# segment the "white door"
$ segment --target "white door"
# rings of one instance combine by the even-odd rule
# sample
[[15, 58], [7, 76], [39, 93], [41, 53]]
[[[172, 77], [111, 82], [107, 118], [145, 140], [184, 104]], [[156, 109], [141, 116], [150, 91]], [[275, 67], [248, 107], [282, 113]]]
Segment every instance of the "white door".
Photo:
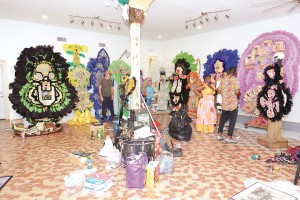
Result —
[[5, 115], [4, 102], [4, 93], [3, 78], [3, 66], [0, 62], [0, 119], [5, 119]]

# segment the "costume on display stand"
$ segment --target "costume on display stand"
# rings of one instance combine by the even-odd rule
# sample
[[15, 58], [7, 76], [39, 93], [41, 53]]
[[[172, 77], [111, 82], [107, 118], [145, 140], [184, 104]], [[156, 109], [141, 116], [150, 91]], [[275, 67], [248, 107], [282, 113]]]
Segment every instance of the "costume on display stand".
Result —
[[90, 74], [83, 64], [80, 63], [80, 57], [86, 57], [82, 52], [87, 52], [88, 48], [84, 45], [72, 44], [64, 44], [63, 47], [67, 54], [74, 56], [72, 62], [68, 62], [71, 66], [69, 69], [68, 77], [70, 82], [75, 88], [78, 94], [79, 100], [74, 111], [74, 116], [72, 120], [67, 121], [67, 124], [72, 124], [79, 125], [87, 123], [98, 122], [96, 118], [92, 116], [90, 111], [93, 106], [93, 102], [90, 99], [90, 95], [87, 89], [90, 83]]
[[[129, 117], [129, 111], [127, 108], [127, 103], [128, 99], [126, 96], [125, 90], [125, 86], [124, 84], [128, 78], [128, 74], [130, 74], [131, 70], [131, 66], [124, 61], [122, 60], [116, 60], [112, 62], [108, 69], [112, 72], [111, 80], [112, 79], [117, 84], [117, 88], [119, 88], [115, 91], [117, 92], [118, 101], [113, 101], [116, 102], [117, 102], [117, 115], [121, 117], [120, 112], [122, 112], [122, 116], [127, 117]], [[121, 87], [121, 91], [120, 89]]]
[[189, 69], [190, 65], [185, 59], [178, 59], [175, 64], [175, 74], [173, 75], [173, 79], [171, 79], [172, 87], [170, 93], [171, 104], [173, 105], [173, 110], [171, 113], [173, 116], [169, 124], [169, 133], [172, 138], [183, 141], [188, 141], [191, 139], [192, 131], [190, 124], [192, 120], [188, 115], [187, 103], [189, 96], [189, 89], [186, 88], [187, 84], [187, 76], [191, 70]]
[[[99, 90], [99, 82], [104, 76], [105, 72], [108, 68], [110, 64], [110, 59], [107, 52], [102, 48], [98, 53], [97, 57], [95, 58], [90, 58], [90, 60], [87, 65], [87, 68], [91, 75], [90, 76], [90, 85], [88, 86], [88, 90], [92, 90], [91, 91], [90, 97], [94, 104], [95, 114], [95, 116], [98, 121], [102, 121], [104, 120], [102, 114], [102, 102], [100, 101]], [[107, 112], [107, 119], [105, 120], [109, 120], [111, 116], [110, 117], [110, 112]]]
[[120, 120], [123, 116], [123, 108], [128, 108], [128, 98], [132, 93], [136, 87], [136, 79], [135, 77], [129, 78], [130, 74], [126, 74], [123, 78], [122, 80], [122, 84], [120, 84], [118, 88], [120, 93], [121, 106], [120, 111]]
[[189, 89], [186, 89], [187, 81], [187, 76], [190, 72], [191, 70], [189, 69], [190, 65], [185, 59], [178, 59], [175, 64], [175, 72], [170, 79], [170, 81], [172, 84], [170, 95], [171, 103], [173, 107], [172, 113], [170, 114], [174, 114], [175, 110], [176, 112], [182, 104], [187, 104], [188, 99], [189, 95]]
[[32, 128], [19, 130], [16, 132], [23, 137], [46, 134], [59, 131], [62, 128], [57, 123], [62, 117], [72, 112], [78, 99], [77, 93], [74, 87], [69, 82], [67, 76], [69, 66], [64, 58], [60, 54], [53, 51], [53, 46], [41, 46], [26, 48], [21, 52], [15, 67], [15, 81], [9, 85], [13, 92], [8, 97], [17, 113], [26, 118], [28, 122], [33, 124]]
[[251, 126], [263, 128], [268, 128], [267, 118], [261, 115], [259, 110], [257, 109], [258, 95], [265, 83], [264, 80], [264, 71], [265, 67], [274, 63], [273, 59], [278, 54], [284, 54], [284, 60], [282, 60], [282, 69], [285, 73], [282, 75], [285, 83], [290, 90], [291, 95], [294, 96], [298, 89], [298, 67], [300, 63], [300, 41], [294, 34], [280, 30], [267, 32], [260, 35], [253, 40], [244, 51], [239, 62], [238, 75], [241, 85], [241, 95], [240, 102], [241, 109], [247, 113], [256, 117], [245, 124], [245, 127]]
[[169, 82], [166, 77], [166, 72], [163, 68], [163, 70], [160, 70], [160, 80], [156, 83], [157, 95], [157, 110], [160, 111], [167, 111], [168, 109], [168, 102], [170, 98], [169, 93]]
[[280, 62], [278, 62], [273, 64], [266, 67], [264, 71], [265, 81], [266, 84], [258, 94], [257, 103], [257, 107], [262, 115], [273, 122], [278, 121], [282, 119], [283, 115], [287, 115], [291, 110], [293, 104], [292, 100], [292, 96], [290, 90], [283, 81], [282, 77], [280, 73], [282, 66]]
[[262, 145], [271, 149], [277, 148], [280, 149], [288, 147], [288, 140], [281, 137], [282, 131], [282, 119], [283, 115], [287, 115], [291, 110], [293, 104], [292, 100], [292, 96], [289, 88], [285, 84], [282, 77], [283, 74], [281, 60], [277, 60], [274, 64], [269, 65], [265, 68], [263, 73], [264, 77], [265, 84], [262, 89], [258, 94], [257, 99], [257, 108], [262, 116], [268, 119], [267, 136], [261, 136], [257, 138], [257, 142]]

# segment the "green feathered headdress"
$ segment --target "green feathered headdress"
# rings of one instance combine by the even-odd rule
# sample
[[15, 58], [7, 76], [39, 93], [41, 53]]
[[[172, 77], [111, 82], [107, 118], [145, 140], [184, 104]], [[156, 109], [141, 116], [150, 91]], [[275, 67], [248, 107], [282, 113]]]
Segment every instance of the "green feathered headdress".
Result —
[[183, 52], [181, 51], [179, 55], [178, 53], [174, 59], [173, 59], [172, 63], [175, 64], [178, 60], [179, 59], [185, 59], [190, 65], [189, 69], [192, 71], [197, 71], [197, 68], [198, 64], [195, 59], [193, 55], [189, 54], [187, 53], [189, 52]]

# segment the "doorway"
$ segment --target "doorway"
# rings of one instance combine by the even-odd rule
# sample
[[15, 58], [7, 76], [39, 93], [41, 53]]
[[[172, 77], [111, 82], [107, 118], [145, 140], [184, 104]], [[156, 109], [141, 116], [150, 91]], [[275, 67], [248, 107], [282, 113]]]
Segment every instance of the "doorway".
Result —
[[5, 97], [4, 93], [5, 95], [4, 88], [4, 80], [6, 61], [0, 60], [0, 119], [5, 119], [6, 114], [5, 101]]
[[0, 119], [5, 119], [4, 98], [4, 91], [3, 76], [3, 66], [1, 62], [0, 64]]

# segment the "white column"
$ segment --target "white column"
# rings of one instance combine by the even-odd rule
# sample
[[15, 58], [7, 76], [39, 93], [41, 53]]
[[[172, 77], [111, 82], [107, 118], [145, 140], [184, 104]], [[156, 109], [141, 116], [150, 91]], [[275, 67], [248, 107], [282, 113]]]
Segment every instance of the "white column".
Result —
[[141, 32], [140, 24], [138, 23], [131, 23], [130, 27], [131, 47], [131, 77], [135, 77], [136, 79], [136, 87], [133, 93], [129, 103], [129, 108], [132, 109], [137, 109], [141, 108], [140, 89], [140, 68], [141, 70], [140, 63], [140, 30]]

